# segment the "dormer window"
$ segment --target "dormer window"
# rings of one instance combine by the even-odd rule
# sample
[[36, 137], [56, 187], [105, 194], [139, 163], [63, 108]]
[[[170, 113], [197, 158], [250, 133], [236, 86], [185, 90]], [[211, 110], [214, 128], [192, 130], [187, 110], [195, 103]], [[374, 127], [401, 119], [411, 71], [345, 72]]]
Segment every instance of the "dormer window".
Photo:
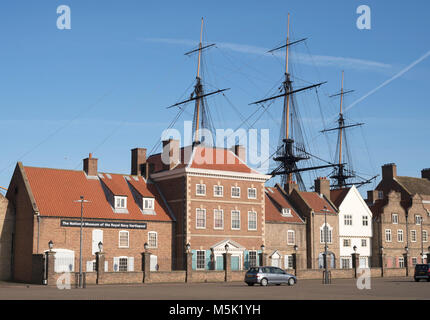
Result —
[[291, 211], [291, 209], [289, 208], [282, 208], [282, 216], [292, 216]]
[[150, 210], [154, 210], [154, 198], [143, 198], [143, 209]]
[[115, 196], [115, 209], [126, 209], [127, 207], [127, 197], [123, 196]]

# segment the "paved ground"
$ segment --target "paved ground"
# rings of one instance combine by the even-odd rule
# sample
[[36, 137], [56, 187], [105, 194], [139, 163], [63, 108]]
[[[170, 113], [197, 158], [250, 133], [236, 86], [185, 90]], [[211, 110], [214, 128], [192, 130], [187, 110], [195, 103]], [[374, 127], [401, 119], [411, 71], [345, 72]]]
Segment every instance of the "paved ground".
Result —
[[135, 300], [146, 299], [169, 300], [185, 299], [189, 300], [204, 299], [240, 300], [244, 299], [249, 300], [280, 299], [290, 300], [297, 299], [407, 299], [430, 299], [430, 283], [424, 281], [417, 283], [410, 278], [373, 278], [371, 282], [371, 290], [358, 290], [355, 280], [348, 279], [344, 280], [335, 280], [329, 285], [322, 285], [320, 280], [303, 280], [293, 287], [285, 286], [276, 286], [262, 287], [258, 286], [250, 287], [243, 283], [156, 284], [89, 286], [85, 289], [60, 290], [55, 287], [50, 287], [10, 283], [4, 282], [0, 284], [0, 299], [31, 299], [102, 300], [107, 299], [124, 300]]

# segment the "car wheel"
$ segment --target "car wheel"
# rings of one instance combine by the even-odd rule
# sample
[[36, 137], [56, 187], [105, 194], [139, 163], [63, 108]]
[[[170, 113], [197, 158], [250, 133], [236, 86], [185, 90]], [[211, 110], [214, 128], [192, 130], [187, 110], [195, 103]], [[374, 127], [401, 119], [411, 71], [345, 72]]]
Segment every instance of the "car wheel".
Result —
[[295, 283], [295, 282], [294, 278], [289, 278], [288, 280], [288, 284], [289, 286], [293, 286]]
[[253, 283], [247, 283], [248, 286], [253, 286], [255, 284]]
[[268, 280], [265, 278], [264, 277], [261, 281], [261, 286], [267, 286], [268, 284]]

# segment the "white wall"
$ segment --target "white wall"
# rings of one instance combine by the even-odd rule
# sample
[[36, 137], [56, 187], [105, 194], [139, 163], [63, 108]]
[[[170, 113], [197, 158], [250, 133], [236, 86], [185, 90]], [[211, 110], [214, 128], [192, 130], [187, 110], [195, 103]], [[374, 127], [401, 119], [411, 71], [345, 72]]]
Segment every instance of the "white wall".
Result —
[[[362, 256], [371, 256], [372, 226], [372, 213], [355, 186], [353, 186], [344, 199], [339, 208], [340, 211], [339, 216], [340, 259], [343, 256], [348, 256], [350, 257], [353, 252], [354, 244], [357, 248], [357, 252]], [[348, 214], [352, 215], [352, 225], [347, 227], [344, 223], [344, 215]], [[343, 247], [343, 239], [351, 239], [351, 247]], [[362, 216], [368, 216], [368, 226], [363, 226], [362, 220]], [[367, 239], [367, 247], [362, 247], [361, 239]]]

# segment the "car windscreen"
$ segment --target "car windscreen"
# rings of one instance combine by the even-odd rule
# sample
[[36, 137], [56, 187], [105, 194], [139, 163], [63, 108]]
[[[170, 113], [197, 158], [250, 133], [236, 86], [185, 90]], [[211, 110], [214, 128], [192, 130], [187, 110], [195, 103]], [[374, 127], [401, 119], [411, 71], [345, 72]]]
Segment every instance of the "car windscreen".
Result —
[[419, 264], [421, 265], [416, 265], [416, 270], [423, 271], [427, 271], [429, 269], [429, 265], [425, 264]]

